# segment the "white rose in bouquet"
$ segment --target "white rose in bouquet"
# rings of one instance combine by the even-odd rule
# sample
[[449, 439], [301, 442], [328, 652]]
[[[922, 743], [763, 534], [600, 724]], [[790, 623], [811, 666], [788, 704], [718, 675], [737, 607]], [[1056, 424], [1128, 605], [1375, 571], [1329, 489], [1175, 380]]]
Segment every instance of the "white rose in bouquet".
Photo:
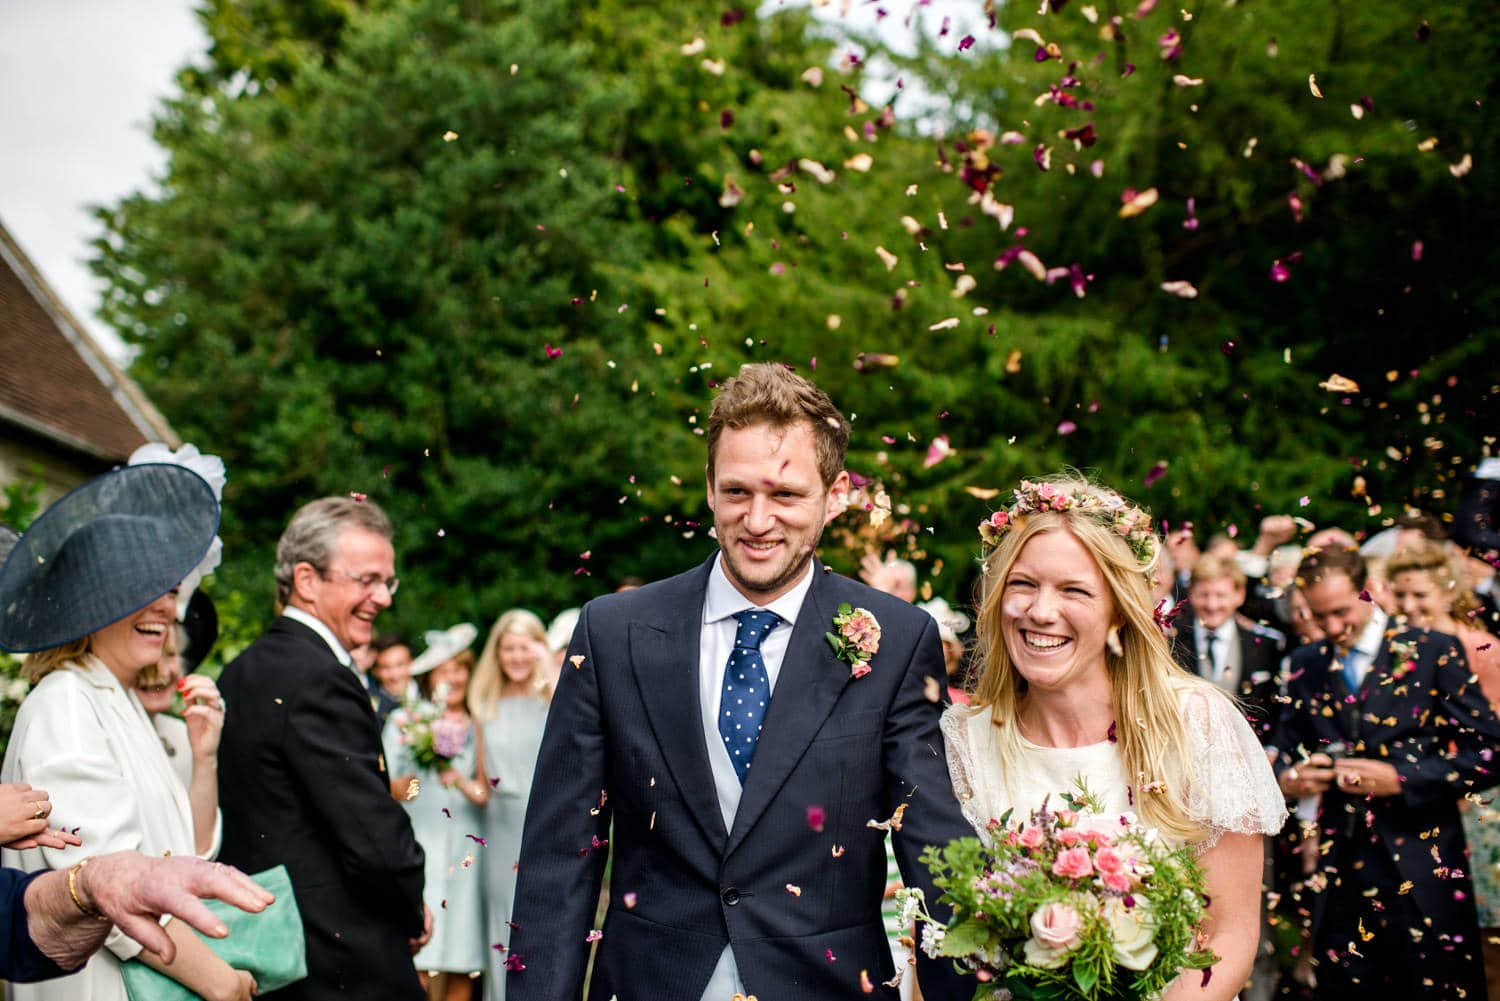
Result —
[[1116, 962], [1124, 968], [1138, 971], [1147, 969], [1156, 957], [1158, 951], [1154, 942], [1155, 926], [1149, 907], [1142, 898], [1136, 897], [1133, 907], [1127, 907], [1123, 899], [1113, 898], [1105, 902], [1102, 914], [1111, 934]]

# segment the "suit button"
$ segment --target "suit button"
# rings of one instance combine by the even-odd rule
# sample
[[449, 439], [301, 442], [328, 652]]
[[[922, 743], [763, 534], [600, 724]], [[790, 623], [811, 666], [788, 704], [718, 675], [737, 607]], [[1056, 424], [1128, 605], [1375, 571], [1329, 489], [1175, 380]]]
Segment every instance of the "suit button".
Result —
[[721, 898], [724, 904], [728, 906], [734, 906], [739, 902], [740, 896], [736, 888], [730, 887], [722, 891]]

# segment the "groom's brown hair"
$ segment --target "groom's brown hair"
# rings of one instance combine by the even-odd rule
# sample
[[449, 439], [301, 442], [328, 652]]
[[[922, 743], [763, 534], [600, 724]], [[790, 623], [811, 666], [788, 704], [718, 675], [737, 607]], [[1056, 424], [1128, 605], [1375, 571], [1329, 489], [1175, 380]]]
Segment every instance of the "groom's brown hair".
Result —
[[711, 407], [707, 430], [708, 450], [707, 470], [710, 483], [714, 479], [716, 446], [725, 428], [739, 429], [765, 423], [779, 430], [803, 421], [809, 424], [814, 437], [818, 468], [825, 488], [831, 486], [844, 467], [849, 437], [849, 425], [827, 394], [809, 381], [781, 364], [761, 363], [744, 365], [738, 374], [725, 382]]

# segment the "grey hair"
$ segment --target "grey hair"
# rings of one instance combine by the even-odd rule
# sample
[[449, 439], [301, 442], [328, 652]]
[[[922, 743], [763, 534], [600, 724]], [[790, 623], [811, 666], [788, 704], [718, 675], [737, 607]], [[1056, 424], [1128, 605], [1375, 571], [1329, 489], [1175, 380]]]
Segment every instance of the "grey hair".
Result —
[[372, 501], [341, 497], [324, 497], [306, 504], [295, 513], [277, 543], [275, 575], [279, 603], [286, 606], [292, 593], [295, 567], [304, 561], [321, 570], [326, 570], [338, 534], [345, 528], [362, 528], [389, 540], [393, 539], [393, 527], [387, 515]]

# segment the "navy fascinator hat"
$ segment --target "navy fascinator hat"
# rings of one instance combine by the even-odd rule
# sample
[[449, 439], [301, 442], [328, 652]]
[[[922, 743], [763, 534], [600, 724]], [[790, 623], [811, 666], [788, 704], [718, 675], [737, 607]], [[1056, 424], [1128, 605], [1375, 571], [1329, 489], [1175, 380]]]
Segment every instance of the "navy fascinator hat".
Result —
[[201, 476], [177, 464], [144, 464], [117, 469], [80, 486], [46, 509], [16, 542], [0, 568], [0, 649], [21, 654], [59, 647], [82, 638], [137, 611], [173, 589], [202, 561], [218, 530], [220, 512], [211, 487]]

